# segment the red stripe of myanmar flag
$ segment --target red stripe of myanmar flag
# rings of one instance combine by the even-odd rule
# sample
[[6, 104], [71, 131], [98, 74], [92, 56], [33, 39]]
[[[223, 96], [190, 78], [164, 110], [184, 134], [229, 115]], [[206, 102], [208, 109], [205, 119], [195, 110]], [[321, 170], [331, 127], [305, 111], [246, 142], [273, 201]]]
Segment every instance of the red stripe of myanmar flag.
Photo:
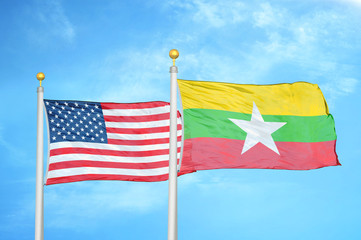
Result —
[[291, 84], [261, 85], [246, 85], [198, 81], [178, 80], [182, 100], [184, 121], [184, 148], [182, 164], [182, 170], [198, 170], [228, 168], [251, 168], [274, 169], [305, 170], [340, 165], [335, 149], [336, 136], [333, 116], [329, 114], [327, 104], [318, 85], [304, 82], [298, 82]]

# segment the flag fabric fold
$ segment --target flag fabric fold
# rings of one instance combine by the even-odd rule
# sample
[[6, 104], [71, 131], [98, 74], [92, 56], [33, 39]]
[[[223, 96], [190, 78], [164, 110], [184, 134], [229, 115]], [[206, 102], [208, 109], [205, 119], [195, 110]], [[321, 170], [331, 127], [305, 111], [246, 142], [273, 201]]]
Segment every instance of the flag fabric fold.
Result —
[[[44, 103], [48, 120], [49, 136], [49, 155], [46, 185], [89, 180], [110, 180], [141, 181], [150, 182], [167, 180], [169, 169], [169, 117], [170, 107], [168, 102], [123, 103], [104, 103], [77, 101], [49, 100], [45, 99]], [[180, 154], [182, 135], [182, 128], [181, 117], [178, 112], [178, 124], [177, 128], [178, 144], [178, 162]], [[187, 173], [183, 171], [178, 175]]]
[[182, 164], [182, 169], [187, 171], [226, 168], [251, 168], [274, 169], [305, 170], [340, 165], [335, 149], [336, 139], [334, 120], [331, 114], [329, 114], [327, 104], [319, 87], [315, 84], [300, 82], [289, 84], [261, 85], [248, 85], [200, 81], [178, 80], [183, 108], [184, 136], [184, 148]]

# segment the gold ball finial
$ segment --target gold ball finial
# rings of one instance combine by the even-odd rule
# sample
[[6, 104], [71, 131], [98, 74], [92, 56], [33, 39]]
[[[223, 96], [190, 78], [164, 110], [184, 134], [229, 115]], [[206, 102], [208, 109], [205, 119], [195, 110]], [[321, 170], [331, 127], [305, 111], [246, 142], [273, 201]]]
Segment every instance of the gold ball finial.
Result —
[[36, 78], [40, 81], [44, 80], [45, 78], [45, 74], [41, 72], [39, 72], [38, 74], [37, 72]]
[[36, 77], [40, 82], [40, 87], [42, 82], [45, 78], [45, 74], [42, 72], [38, 72], [40, 73], [37, 73]]
[[173, 49], [171, 50], [170, 50], [169, 54], [170, 58], [174, 59], [178, 58], [179, 54], [178, 50], [174, 49]]
[[175, 65], [175, 59], [178, 58], [179, 54], [178, 50], [174, 49], [172, 49], [171, 51], [170, 49], [169, 55], [171, 59], [172, 57], [173, 61], [173, 65]]

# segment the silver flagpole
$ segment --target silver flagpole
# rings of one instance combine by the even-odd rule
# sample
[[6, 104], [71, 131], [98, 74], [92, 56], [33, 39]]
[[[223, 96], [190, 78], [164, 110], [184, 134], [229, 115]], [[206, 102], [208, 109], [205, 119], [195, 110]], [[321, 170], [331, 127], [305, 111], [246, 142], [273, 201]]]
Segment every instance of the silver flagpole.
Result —
[[168, 208], [168, 240], [177, 240], [177, 77], [178, 69], [175, 65], [175, 59], [179, 56], [179, 52], [175, 49], [169, 51], [169, 55], [173, 60], [173, 66], [170, 67], [171, 90], [170, 99], [170, 134], [169, 165], [169, 185]]
[[44, 217], [43, 213], [44, 207], [44, 203], [43, 182], [44, 184], [43, 175], [44, 160], [43, 153], [43, 97], [44, 89], [41, 85], [43, 79], [45, 79], [45, 75], [41, 72], [39, 72], [36, 77], [40, 81], [40, 85], [37, 89], [37, 141], [36, 164], [36, 195], [35, 218], [35, 240], [43, 240], [44, 236]]

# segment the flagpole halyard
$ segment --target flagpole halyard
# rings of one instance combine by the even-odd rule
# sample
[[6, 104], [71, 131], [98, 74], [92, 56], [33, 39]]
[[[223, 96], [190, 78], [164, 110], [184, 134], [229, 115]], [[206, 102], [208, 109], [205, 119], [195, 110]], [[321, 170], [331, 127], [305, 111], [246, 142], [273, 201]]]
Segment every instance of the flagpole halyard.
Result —
[[170, 137], [169, 160], [169, 184], [168, 207], [168, 240], [177, 240], [177, 77], [178, 69], [175, 65], [175, 59], [179, 56], [179, 52], [175, 49], [169, 51], [169, 55], [173, 60], [173, 66], [170, 67], [171, 92], [170, 97]]
[[36, 163], [36, 198], [35, 203], [36, 201], [35, 212], [35, 240], [43, 240], [44, 236], [44, 199], [43, 182], [44, 184], [43, 174], [44, 170], [43, 169], [44, 164], [43, 147], [43, 97], [44, 89], [41, 84], [45, 77], [44, 73], [40, 72], [35, 76], [40, 82], [40, 86], [37, 89], [37, 140]]

